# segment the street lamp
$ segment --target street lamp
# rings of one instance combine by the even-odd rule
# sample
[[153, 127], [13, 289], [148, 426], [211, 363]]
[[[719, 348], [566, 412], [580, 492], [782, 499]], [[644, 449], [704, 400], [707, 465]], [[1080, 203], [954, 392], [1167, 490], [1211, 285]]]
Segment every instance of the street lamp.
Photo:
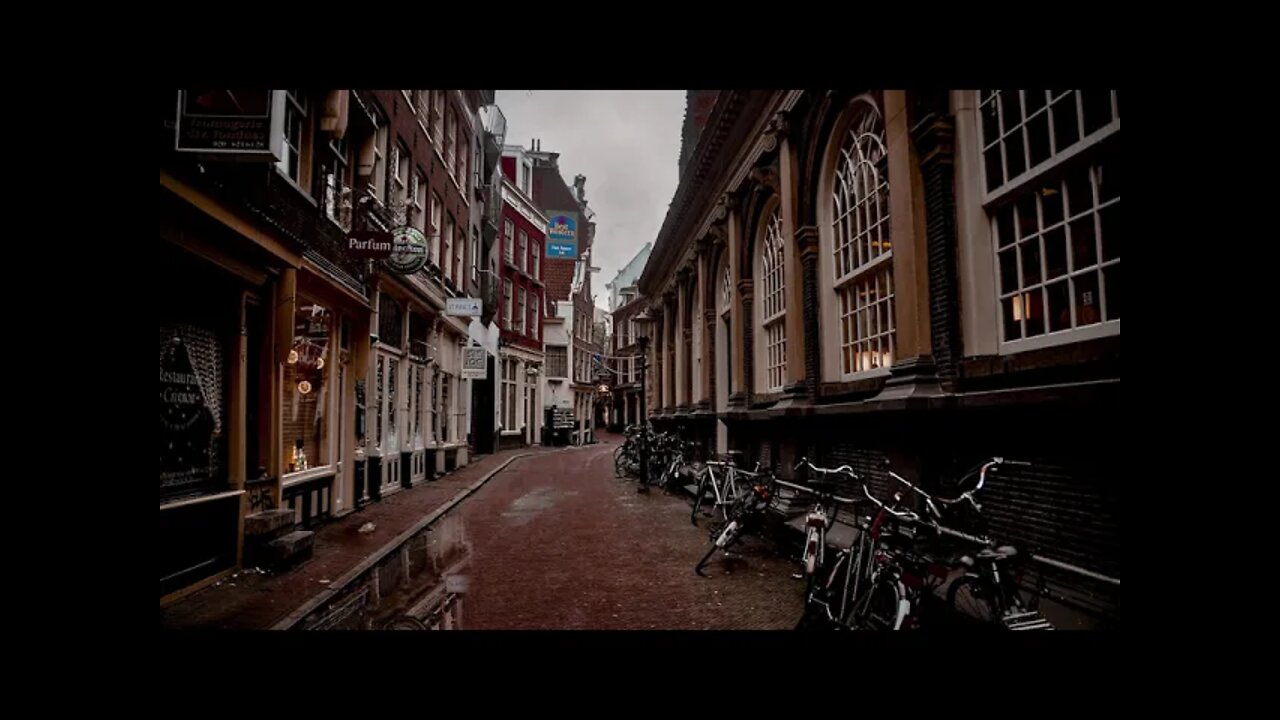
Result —
[[647, 353], [649, 342], [649, 329], [653, 321], [646, 309], [642, 310], [633, 320], [638, 335], [637, 339], [640, 349], [640, 403], [641, 435], [640, 477], [638, 492], [643, 493], [648, 492], [649, 469], [649, 432], [647, 410]]

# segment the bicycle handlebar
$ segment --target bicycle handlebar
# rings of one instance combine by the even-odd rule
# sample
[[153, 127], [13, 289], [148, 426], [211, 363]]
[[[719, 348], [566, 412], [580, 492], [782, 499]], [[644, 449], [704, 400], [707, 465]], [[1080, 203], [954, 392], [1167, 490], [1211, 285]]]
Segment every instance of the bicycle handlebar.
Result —
[[855, 504], [857, 500], [843, 497], [821, 491], [814, 488], [790, 482], [775, 478], [776, 483], [800, 492], [813, 494], [825, 499], [830, 499], [843, 504]]
[[860, 478], [847, 463], [836, 468], [829, 469], [816, 466], [806, 457], [802, 457], [798, 463], [792, 469], [797, 470], [803, 466], [807, 466], [809, 470], [823, 474], [846, 474], [852, 477], [856, 480]]

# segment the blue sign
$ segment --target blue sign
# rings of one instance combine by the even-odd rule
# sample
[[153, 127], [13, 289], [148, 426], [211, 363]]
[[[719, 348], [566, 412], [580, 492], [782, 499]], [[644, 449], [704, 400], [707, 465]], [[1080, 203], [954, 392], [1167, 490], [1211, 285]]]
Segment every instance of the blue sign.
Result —
[[574, 216], [567, 214], [553, 214], [549, 220], [546, 247], [546, 256], [550, 258], [577, 258], [577, 243], [576, 220]]

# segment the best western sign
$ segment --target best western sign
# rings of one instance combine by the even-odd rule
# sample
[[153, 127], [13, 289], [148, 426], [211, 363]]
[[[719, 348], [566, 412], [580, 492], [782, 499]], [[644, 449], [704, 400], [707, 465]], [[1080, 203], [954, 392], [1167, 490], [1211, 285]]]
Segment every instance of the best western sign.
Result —
[[548, 226], [546, 249], [546, 256], [550, 258], [577, 258], [577, 213], [551, 211]]

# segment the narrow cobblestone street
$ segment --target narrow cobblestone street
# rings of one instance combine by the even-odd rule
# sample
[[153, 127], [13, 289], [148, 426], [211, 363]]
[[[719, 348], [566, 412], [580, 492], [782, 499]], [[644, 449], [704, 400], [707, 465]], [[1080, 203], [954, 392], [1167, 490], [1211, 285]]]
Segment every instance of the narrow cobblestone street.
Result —
[[790, 578], [795, 566], [768, 544], [752, 541], [730, 559], [715, 558], [709, 566], [709, 578], [696, 577], [692, 568], [709, 543], [704, 522], [691, 526], [685, 499], [656, 492], [637, 494], [635, 483], [614, 478], [611, 454], [620, 438], [610, 437], [612, 442], [518, 461], [453, 511], [463, 519], [472, 550], [463, 626], [467, 629], [777, 629], [793, 627], [802, 609], [799, 582]]

